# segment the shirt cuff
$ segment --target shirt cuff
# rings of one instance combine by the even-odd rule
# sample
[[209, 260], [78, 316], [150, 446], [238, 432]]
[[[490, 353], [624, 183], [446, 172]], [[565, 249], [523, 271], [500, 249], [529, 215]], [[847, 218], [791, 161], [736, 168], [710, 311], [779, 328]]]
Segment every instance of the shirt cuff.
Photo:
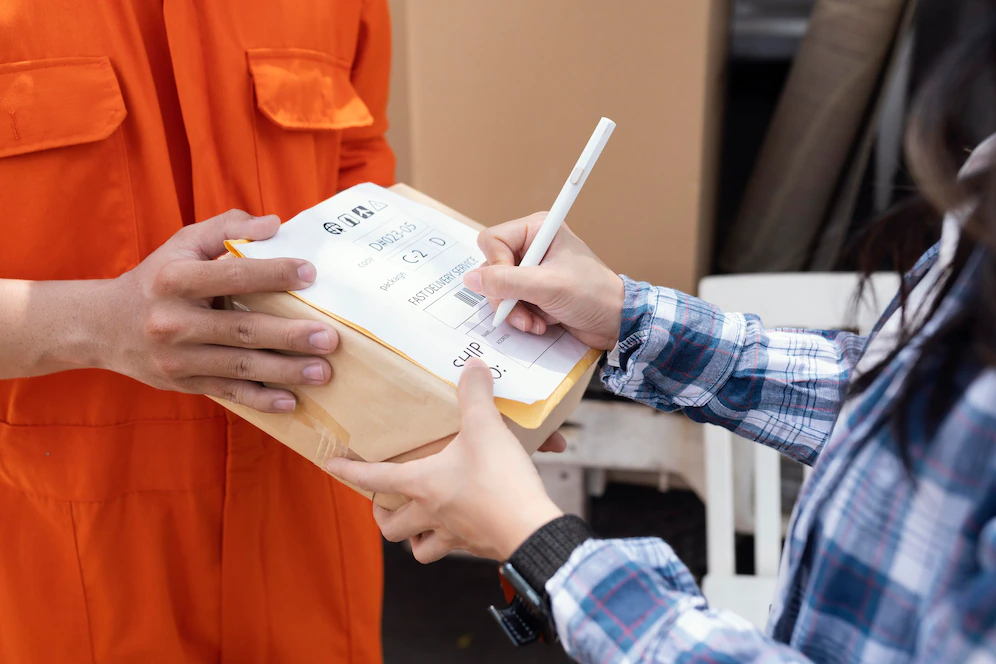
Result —
[[669, 290], [652, 288], [649, 284], [635, 281], [624, 275], [620, 275], [624, 285], [624, 299], [623, 314], [617, 342], [613, 348], [606, 354], [602, 370], [602, 382], [609, 391], [617, 395], [634, 398], [642, 379], [634, 374], [632, 366], [641, 362], [647, 342], [651, 340], [652, 321], [656, 320], [659, 297], [650, 297], [651, 293], [660, 296], [673, 296]]
[[664, 411], [704, 407], [724, 385], [733, 371], [747, 339], [747, 325], [743, 315], [725, 314], [716, 307], [697, 298], [671, 289], [637, 282], [623, 276], [624, 299], [618, 343], [602, 368], [601, 379], [608, 392], [647, 404]]
[[533, 534], [513, 553], [509, 560], [511, 564], [534, 590], [543, 595], [547, 583], [568, 560], [579, 546], [593, 537], [593, 533], [587, 524], [577, 516], [566, 515], [548, 523]]
[[644, 297], [650, 285], [634, 281], [625, 275], [619, 275], [624, 285], [624, 297], [623, 316], [617, 341], [612, 350], [606, 354], [606, 365], [615, 369], [624, 368], [627, 357], [638, 351], [643, 339], [640, 333], [644, 316], [654, 317], [655, 307]]
[[606, 366], [613, 368], [620, 369], [620, 354], [621, 350], [618, 340], [616, 344], [606, 355]]

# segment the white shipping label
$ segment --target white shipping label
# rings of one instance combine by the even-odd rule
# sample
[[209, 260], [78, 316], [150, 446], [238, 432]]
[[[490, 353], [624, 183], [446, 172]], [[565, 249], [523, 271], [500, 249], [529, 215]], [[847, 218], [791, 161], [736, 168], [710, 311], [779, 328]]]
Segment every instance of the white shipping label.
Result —
[[440, 212], [370, 183], [357, 185], [300, 214], [284, 224], [272, 239], [237, 246], [247, 258], [293, 257], [308, 260], [317, 267], [317, 282], [298, 294], [315, 306], [360, 326], [444, 380], [456, 384], [465, 361], [477, 356], [491, 366], [497, 396], [529, 404], [548, 398], [589, 349], [559, 326], [551, 326], [543, 337], [521, 332], [506, 323], [493, 328], [493, 310], [486, 299], [463, 287], [462, 275], [480, 266], [485, 258], [475, 243], [478, 232]]

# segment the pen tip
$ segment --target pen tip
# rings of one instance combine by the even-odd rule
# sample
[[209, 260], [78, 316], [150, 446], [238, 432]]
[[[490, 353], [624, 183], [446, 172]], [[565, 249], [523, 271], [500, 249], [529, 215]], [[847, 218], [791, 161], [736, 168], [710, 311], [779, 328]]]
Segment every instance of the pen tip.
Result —
[[506, 300], [500, 303], [497, 308], [492, 323], [493, 327], [496, 328], [503, 323], [514, 306], [515, 302]]

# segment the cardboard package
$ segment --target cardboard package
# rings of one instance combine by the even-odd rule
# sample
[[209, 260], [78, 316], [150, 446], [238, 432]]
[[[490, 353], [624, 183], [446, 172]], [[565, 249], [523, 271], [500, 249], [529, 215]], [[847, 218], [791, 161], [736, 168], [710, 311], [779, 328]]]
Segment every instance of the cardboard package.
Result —
[[489, 225], [549, 209], [600, 116], [610, 117], [618, 126], [566, 222], [613, 270], [638, 279], [695, 293], [700, 277], [709, 272], [731, 0], [565, 0], [477, 2], [462, 0], [391, 0], [394, 52], [389, 139], [399, 158], [399, 179]]
[[[230, 307], [289, 318], [321, 320], [337, 330], [341, 344], [328, 358], [333, 370], [332, 380], [325, 385], [288, 388], [299, 398], [294, 414], [266, 414], [225, 401], [215, 400], [324, 469], [325, 462], [334, 455], [369, 461], [403, 462], [428, 456], [441, 450], [459, 431], [460, 417], [456, 388], [359, 330], [314, 308], [289, 293], [264, 293], [230, 297]], [[591, 350], [549, 399], [532, 406], [497, 400], [509, 427], [530, 454], [560, 427], [578, 404], [597, 366], [600, 353]], [[404, 185], [397, 185], [391, 190], [425, 205], [439, 209], [451, 217], [480, 230], [481, 225]], [[407, 500], [402, 496], [362, 493], [381, 506], [394, 510]]]

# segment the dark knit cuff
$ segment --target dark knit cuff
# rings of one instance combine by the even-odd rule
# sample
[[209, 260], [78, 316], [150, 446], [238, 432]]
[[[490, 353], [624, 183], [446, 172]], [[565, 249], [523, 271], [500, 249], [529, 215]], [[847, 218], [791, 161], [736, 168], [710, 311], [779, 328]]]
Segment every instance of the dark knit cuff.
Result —
[[513, 553], [509, 560], [511, 564], [533, 589], [543, 595], [548, 581], [568, 560], [576, 548], [594, 536], [590, 528], [581, 518], [571, 515], [566, 515], [548, 523], [533, 534]]

